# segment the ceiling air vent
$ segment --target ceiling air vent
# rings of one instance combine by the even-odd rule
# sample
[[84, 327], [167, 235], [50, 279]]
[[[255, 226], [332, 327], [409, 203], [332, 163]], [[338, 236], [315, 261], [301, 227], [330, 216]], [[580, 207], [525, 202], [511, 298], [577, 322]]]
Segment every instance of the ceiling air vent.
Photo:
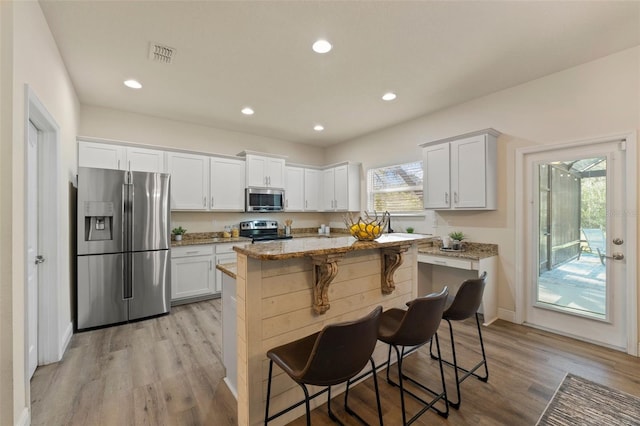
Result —
[[150, 43], [149, 54], [149, 58], [150, 60], [167, 64], [171, 64], [176, 52], [174, 48], [154, 43]]

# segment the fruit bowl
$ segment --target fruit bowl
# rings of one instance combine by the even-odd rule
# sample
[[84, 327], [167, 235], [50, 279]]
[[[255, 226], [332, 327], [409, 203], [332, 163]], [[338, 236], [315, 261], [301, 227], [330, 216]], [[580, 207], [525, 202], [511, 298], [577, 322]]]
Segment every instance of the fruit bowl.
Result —
[[361, 217], [355, 220], [349, 215], [345, 216], [344, 220], [347, 227], [353, 237], [360, 241], [372, 241], [380, 237], [386, 228], [389, 220], [389, 212], [384, 212], [380, 218], [374, 211], [375, 216], [372, 217], [365, 213], [365, 218]]

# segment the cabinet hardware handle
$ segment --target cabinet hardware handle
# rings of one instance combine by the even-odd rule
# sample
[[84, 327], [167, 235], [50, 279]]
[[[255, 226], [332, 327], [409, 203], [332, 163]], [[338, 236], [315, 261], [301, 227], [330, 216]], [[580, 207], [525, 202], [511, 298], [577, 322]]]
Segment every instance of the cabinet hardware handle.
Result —
[[448, 192], [445, 192], [445, 203], [448, 204], [449, 202], [449, 196]]
[[197, 251], [187, 251], [186, 254], [196, 254], [199, 252]]
[[308, 208], [308, 200], [305, 200], [305, 208]]
[[457, 191], [454, 191], [454, 203], [457, 204], [458, 204], [458, 196]]
[[211, 259], [209, 262], [210, 266], [209, 269], [212, 270], [212, 265], [213, 263]]
[[120, 160], [118, 160], [117, 163], [117, 169], [120, 170]]
[[211, 203], [210, 207], [213, 208], [214, 206], [214, 198], [212, 195], [211, 199]]
[[206, 207], [206, 197], [207, 196], [203, 197], [203, 207]]

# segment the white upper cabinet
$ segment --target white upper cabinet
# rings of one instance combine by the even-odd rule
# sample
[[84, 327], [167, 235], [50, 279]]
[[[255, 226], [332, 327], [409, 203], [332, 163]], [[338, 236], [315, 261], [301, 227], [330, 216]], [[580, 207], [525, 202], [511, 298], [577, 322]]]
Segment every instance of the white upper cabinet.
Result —
[[304, 207], [305, 195], [304, 191], [305, 187], [304, 185], [305, 169], [301, 167], [286, 166], [285, 203], [285, 211], [303, 211]]
[[255, 155], [253, 154], [246, 154], [246, 187], [262, 187], [285, 188], [285, 159], [281, 158]]
[[166, 154], [164, 151], [135, 147], [127, 147], [126, 152], [126, 169], [133, 171], [152, 172], [161, 173], [166, 171]]
[[323, 198], [322, 207], [323, 211], [360, 211], [360, 164], [348, 163], [323, 170], [322, 187]]
[[491, 128], [484, 130], [421, 145], [423, 149], [424, 184], [424, 205], [426, 209], [493, 210], [497, 209], [497, 138], [499, 133]]
[[320, 209], [321, 190], [320, 181], [320, 170], [304, 168], [304, 211], [319, 211]]
[[241, 160], [218, 157], [211, 157], [211, 167], [210, 172], [211, 176], [210, 185], [210, 192], [209, 209], [220, 211], [244, 211], [245, 173], [245, 162]]
[[88, 167], [110, 169], [121, 170], [125, 170], [126, 154], [126, 147], [121, 145], [114, 145], [103, 143], [99, 143], [82, 141], [78, 141], [78, 167]]
[[78, 165], [81, 167], [91, 167], [111, 169], [150, 172], [166, 172], [166, 163], [165, 159], [166, 155], [164, 151], [138, 147], [104, 143], [82, 141], [78, 141]]
[[209, 156], [198, 155], [174, 152], [168, 152], [168, 168], [171, 175], [171, 209], [178, 210], [208, 210], [209, 202]]

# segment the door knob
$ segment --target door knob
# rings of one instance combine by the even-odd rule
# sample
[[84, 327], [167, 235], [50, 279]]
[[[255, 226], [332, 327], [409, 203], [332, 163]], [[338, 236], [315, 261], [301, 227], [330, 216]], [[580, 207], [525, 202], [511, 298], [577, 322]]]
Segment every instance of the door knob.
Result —
[[612, 240], [613, 244], [617, 245], [621, 245], [625, 242], [620, 238], [615, 238]]
[[35, 259], [35, 265], [40, 264], [45, 262], [45, 260], [44, 256], [40, 255], [37, 255]]

